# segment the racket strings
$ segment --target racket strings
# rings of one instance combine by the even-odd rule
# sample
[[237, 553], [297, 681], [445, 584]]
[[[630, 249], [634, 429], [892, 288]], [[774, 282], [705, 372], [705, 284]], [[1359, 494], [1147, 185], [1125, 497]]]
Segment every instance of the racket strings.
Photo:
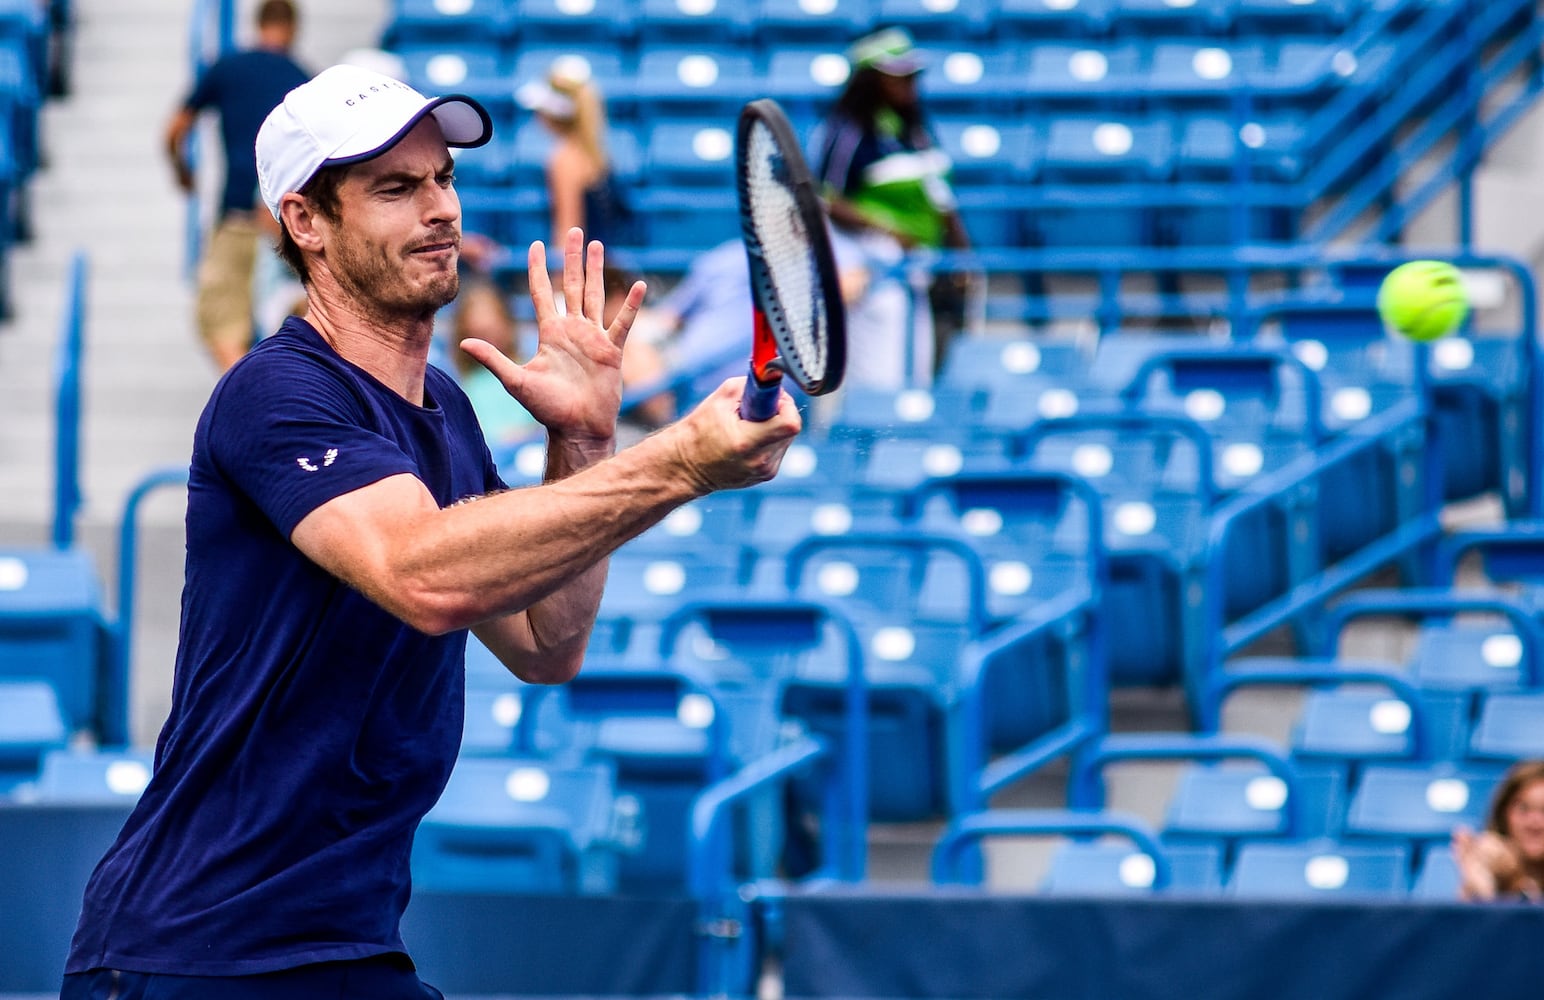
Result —
[[775, 327], [781, 326], [793, 351], [784, 351], [783, 363], [801, 382], [820, 382], [826, 377], [828, 362], [826, 351], [828, 319], [821, 278], [811, 246], [813, 241], [805, 226], [773, 131], [758, 122], [749, 132], [746, 189], [755, 250], [763, 262], [764, 280], [771, 286], [761, 298], [769, 306], [767, 320]]

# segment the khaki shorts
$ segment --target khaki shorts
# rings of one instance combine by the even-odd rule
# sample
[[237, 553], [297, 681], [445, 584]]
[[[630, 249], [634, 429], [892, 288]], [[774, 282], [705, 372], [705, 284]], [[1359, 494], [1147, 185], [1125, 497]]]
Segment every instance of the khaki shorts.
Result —
[[256, 223], [247, 216], [228, 216], [220, 222], [208, 239], [198, 271], [196, 318], [199, 336], [209, 345], [229, 345], [245, 349], [253, 340], [253, 281], [260, 234]]

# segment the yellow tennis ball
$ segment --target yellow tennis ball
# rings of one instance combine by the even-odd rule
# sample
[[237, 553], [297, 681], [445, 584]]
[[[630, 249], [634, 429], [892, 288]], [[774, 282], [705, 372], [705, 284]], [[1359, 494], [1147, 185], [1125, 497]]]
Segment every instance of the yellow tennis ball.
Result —
[[1407, 263], [1395, 268], [1382, 280], [1377, 297], [1377, 308], [1384, 325], [1411, 339], [1424, 342], [1433, 341], [1454, 332], [1463, 322], [1469, 312], [1469, 302], [1460, 272], [1451, 263], [1435, 260], [1421, 260]]

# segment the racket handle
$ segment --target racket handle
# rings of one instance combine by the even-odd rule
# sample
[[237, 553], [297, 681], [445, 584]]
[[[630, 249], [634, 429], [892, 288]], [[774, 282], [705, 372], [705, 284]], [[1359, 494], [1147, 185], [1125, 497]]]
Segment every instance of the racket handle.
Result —
[[779, 395], [781, 391], [781, 378], [767, 384], [761, 383], [753, 370], [748, 377], [738, 413], [742, 419], [753, 422], [763, 422], [771, 418], [777, 412]]

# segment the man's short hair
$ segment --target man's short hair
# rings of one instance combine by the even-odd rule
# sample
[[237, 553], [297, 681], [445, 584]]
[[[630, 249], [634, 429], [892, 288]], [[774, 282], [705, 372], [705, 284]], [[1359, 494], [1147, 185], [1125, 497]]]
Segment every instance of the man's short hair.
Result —
[[281, 26], [292, 27], [298, 22], [298, 12], [292, 0], [264, 0], [257, 11], [256, 22], [259, 27]]
[[[323, 166], [298, 193], [309, 201], [318, 212], [332, 222], [337, 223], [341, 216], [341, 199], [338, 191], [349, 171], [351, 164]], [[281, 218], [280, 223], [280, 234], [277, 250], [281, 258], [294, 272], [304, 285], [310, 285], [310, 277], [302, 252], [289, 233]]]

